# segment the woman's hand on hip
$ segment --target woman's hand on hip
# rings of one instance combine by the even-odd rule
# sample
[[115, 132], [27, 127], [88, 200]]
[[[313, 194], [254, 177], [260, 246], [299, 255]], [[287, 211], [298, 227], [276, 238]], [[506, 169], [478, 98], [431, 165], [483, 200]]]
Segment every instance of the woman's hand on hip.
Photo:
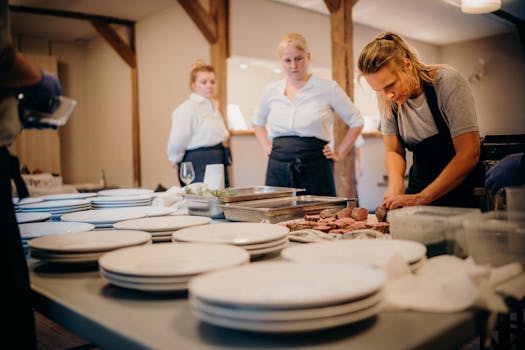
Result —
[[341, 157], [337, 150], [332, 150], [332, 149], [328, 144], [324, 146], [323, 151], [323, 155], [328, 159], [332, 159], [335, 161], [337, 161], [341, 159]]

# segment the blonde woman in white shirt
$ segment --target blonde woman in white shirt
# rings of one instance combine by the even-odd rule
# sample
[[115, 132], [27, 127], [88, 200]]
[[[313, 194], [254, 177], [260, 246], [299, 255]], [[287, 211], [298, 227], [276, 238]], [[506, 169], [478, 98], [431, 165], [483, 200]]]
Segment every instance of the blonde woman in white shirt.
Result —
[[[305, 194], [335, 196], [336, 192], [333, 171], [333, 161], [343, 160], [353, 146], [364, 125], [364, 121], [359, 111], [347, 95], [335, 81], [317, 78], [311, 75], [309, 71], [310, 54], [305, 38], [299, 33], [288, 33], [281, 40], [278, 47], [279, 60], [287, 78], [268, 85], [264, 92], [253, 120], [256, 136], [269, 160], [266, 176], [266, 185], [271, 186], [297, 187], [306, 189]], [[334, 112], [338, 114], [350, 128], [341, 143], [335, 148], [331, 147], [333, 134]]]
[[[205, 170], [207, 164], [224, 164], [224, 172], [225, 186], [229, 187], [229, 182], [227, 166], [231, 164], [230, 150], [223, 145], [229, 140], [229, 133], [218, 107], [218, 103], [214, 98], [216, 91], [215, 71], [213, 67], [198, 60], [190, 72], [190, 85], [192, 92], [188, 99], [178, 106], [171, 115], [172, 125], [167, 147], [167, 152], [169, 160], [176, 170], [181, 162], [192, 162], [195, 170], [195, 182], [203, 182]], [[179, 182], [183, 183], [179, 176]]]

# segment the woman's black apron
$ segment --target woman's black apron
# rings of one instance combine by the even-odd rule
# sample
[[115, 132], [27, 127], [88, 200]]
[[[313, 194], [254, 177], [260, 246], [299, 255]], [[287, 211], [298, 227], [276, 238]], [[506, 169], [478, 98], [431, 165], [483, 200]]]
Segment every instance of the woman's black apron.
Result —
[[336, 195], [333, 171], [333, 161], [325, 157], [323, 153], [323, 148], [327, 142], [314, 137], [306, 137], [286, 136], [284, 137], [278, 137], [273, 139], [272, 150], [269, 158], [265, 182], [267, 186], [273, 186], [299, 188], [303, 188], [307, 191], [300, 193], [307, 195], [332, 196]]
[[[217, 145], [209, 147], [203, 147], [191, 150], [187, 150], [184, 155], [182, 162], [192, 162], [195, 172], [195, 177], [194, 182], [203, 182], [206, 168], [206, 165], [211, 164], [224, 164], [224, 173], [225, 187], [230, 187], [230, 184], [227, 165], [231, 165], [231, 156], [229, 148], [225, 148], [222, 143]], [[179, 180], [182, 185], [183, 183], [179, 173]]]
[[[409, 174], [409, 183], [405, 193], [410, 194], [415, 194], [420, 192], [434, 181], [455, 155], [455, 151], [451, 135], [439, 108], [436, 94], [433, 87], [430, 83], [423, 81], [423, 87], [429, 107], [438, 130], [438, 134], [424, 139], [414, 146], [408, 146], [400, 136], [398, 130], [398, 137], [402, 145], [413, 153], [413, 164], [410, 169]], [[468, 177], [457, 187], [443, 196], [434, 201], [431, 205], [439, 206], [462, 207], [476, 207], [476, 202], [474, 193], [475, 181], [475, 171], [471, 171]], [[397, 113], [393, 114], [398, 118]]]

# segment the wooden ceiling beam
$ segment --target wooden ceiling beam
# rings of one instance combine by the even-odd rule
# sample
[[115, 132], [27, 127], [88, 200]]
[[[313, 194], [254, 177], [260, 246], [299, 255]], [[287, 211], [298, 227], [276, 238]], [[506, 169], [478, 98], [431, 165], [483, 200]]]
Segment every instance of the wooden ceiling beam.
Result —
[[216, 43], [218, 39], [217, 26], [216, 22], [212, 16], [208, 14], [205, 8], [201, 5], [199, 1], [193, 0], [178, 0], [179, 3], [184, 9], [193, 21], [210, 44]]
[[136, 59], [135, 52], [131, 48], [118, 34], [111, 26], [109, 23], [96, 20], [90, 20], [91, 25], [95, 28], [98, 33], [103, 37], [122, 59], [132, 68], [136, 67]]

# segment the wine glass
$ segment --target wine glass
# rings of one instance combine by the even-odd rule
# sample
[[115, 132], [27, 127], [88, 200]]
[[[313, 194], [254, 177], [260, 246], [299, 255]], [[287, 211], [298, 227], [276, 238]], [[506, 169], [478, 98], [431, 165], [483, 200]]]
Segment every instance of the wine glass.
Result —
[[183, 182], [188, 186], [195, 178], [195, 172], [193, 167], [192, 162], [182, 162], [180, 165], [180, 177]]

